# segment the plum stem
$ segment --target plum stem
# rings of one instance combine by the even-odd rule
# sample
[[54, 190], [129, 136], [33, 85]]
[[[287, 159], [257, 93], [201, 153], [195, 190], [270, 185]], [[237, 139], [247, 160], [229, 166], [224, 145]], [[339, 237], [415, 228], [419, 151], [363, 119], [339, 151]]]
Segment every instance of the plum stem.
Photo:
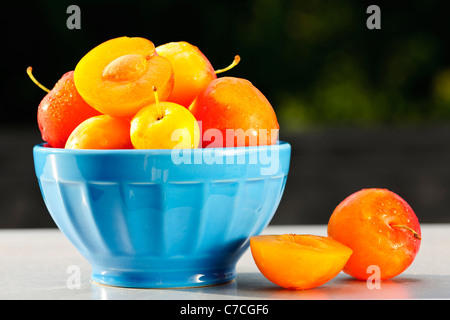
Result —
[[409, 227], [404, 225], [391, 225], [391, 227], [402, 228], [404, 228], [413, 233], [414, 237], [415, 238], [420, 240], [422, 239], [421, 237], [416, 231]]
[[154, 93], [156, 108], [157, 108], [158, 120], [162, 119], [163, 117], [160, 107], [159, 102], [159, 97], [158, 95], [156, 86], [153, 86], [152, 89]]
[[31, 80], [40, 88], [48, 93], [50, 90], [38, 82], [34, 76], [33, 76], [32, 72], [32, 68], [30, 65], [27, 69], [27, 73]]
[[222, 69], [216, 70], [215, 69], [215, 74], [217, 74], [225, 72], [235, 67], [240, 61], [240, 56], [238, 55], [237, 54], [234, 58], [233, 62], [227, 67]]

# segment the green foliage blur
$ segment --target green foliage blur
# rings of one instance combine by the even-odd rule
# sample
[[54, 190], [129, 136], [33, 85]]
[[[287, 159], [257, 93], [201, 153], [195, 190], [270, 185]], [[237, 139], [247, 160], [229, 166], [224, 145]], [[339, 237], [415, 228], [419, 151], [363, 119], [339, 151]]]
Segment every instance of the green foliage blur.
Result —
[[[370, 30], [366, 28], [366, 20], [370, 15], [365, 12], [369, 3], [357, 1], [305, 1], [281, 2], [266, 0], [254, 1], [255, 14], [246, 26], [252, 30], [252, 46], [260, 46], [264, 53], [259, 61], [263, 67], [257, 79], [269, 76], [275, 81], [271, 84], [277, 88], [273, 95], [273, 102], [277, 106], [279, 118], [285, 129], [300, 130], [316, 126], [354, 126], [413, 125], [448, 122], [450, 118], [450, 79], [447, 10], [442, 1], [422, 1], [398, 2], [381, 5], [381, 30]], [[267, 56], [276, 57], [270, 61], [263, 62]], [[271, 42], [271, 46], [263, 45]]]
[[[26, 78], [25, 71], [28, 64], [35, 67], [36, 77], [46, 84], [54, 83], [66, 71], [73, 69], [77, 62], [90, 48], [110, 38], [127, 35], [147, 37], [157, 45], [172, 41], [185, 40], [197, 45], [217, 69], [227, 66], [237, 53], [242, 57], [241, 63], [225, 75], [247, 78], [264, 93], [276, 110], [280, 124], [285, 131], [295, 131], [318, 127], [346, 126], [418, 125], [450, 122], [450, 59], [448, 33], [450, 29], [449, 6], [446, 1], [407, 1], [303, 0], [182, 1], [178, 0], [152, 1], [108, 1], [104, 0], [64, 1], [41, 0], [33, 2], [28, 7], [22, 3], [13, 4], [3, 22], [7, 24], [8, 44], [11, 63], [2, 66], [2, 70], [11, 74], [2, 87], [3, 93], [11, 99], [5, 103], [14, 104], [20, 98], [20, 104], [36, 107], [42, 95]], [[65, 11], [69, 4], [79, 5], [82, 13], [82, 30], [68, 30], [65, 25], [68, 16]], [[367, 7], [376, 3], [381, 9], [381, 30], [370, 30], [366, 27]], [[17, 86], [21, 88], [20, 94], [11, 96]]]

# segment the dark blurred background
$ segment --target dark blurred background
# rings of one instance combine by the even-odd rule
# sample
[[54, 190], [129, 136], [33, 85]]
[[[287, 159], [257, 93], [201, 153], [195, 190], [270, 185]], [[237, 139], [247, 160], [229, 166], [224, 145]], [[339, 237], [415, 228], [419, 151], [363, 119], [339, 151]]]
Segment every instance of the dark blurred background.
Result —
[[[42, 141], [36, 122], [37, 106], [46, 93], [30, 82], [25, 69], [32, 65], [34, 74], [41, 83], [50, 88], [66, 71], [73, 70], [78, 60], [93, 47], [110, 38], [121, 36], [141, 36], [149, 39], [157, 45], [172, 41], [184, 40], [198, 46], [217, 69], [227, 66], [237, 53], [242, 57], [241, 63], [226, 75], [247, 78], [266, 95], [276, 111], [281, 128], [280, 138], [292, 144], [291, 169], [283, 199], [271, 224], [325, 224], [337, 204], [353, 192], [369, 187], [383, 187], [398, 193], [411, 205], [421, 222], [450, 222], [450, 37], [449, 1], [352, 1], [298, 0], [185, 1], [175, 0], [153, 1], [111, 1], [101, 0], [79, 1], [18, 1], [2, 4], [2, 28], [3, 32], [1, 69], [0, 190], [0, 228], [55, 227], [42, 200], [33, 167], [32, 146]], [[365, 24], [369, 16], [365, 9], [373, 3], [381, 8], [381, 30], [369, 30]], [[66, 27], [67, 7], [74, 4], [81, 8], [81, 29], [70, 30]]]

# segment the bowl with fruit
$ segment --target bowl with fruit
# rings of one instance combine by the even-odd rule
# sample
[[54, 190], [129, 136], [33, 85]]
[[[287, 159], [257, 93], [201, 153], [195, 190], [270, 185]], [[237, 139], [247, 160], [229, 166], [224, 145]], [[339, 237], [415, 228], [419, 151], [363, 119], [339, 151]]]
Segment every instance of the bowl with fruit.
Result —
[[[175, 42], [155, 47], [152, 42], [144, 38], [119, 37], [99, 44], [80, 59], [73, 71], [66, 73], [50, 91], [37, 82], [29, 69], [30, 78], [48, 92], [38, 107], [38, 123], [44, 142], [34, 146], [33, 153], [36, 174], [45, 204], [56, 225], [92, 267], [92, 280], [99, 284], [138, 288], [168, 288], [202, 286], [229, 282], [236, 277], [236, 264], [249, 245], [249, 239], [258, 234], [269, 224], [279, 205], [285, 186], [290, 164], [290, 145], [278, 139], [279, 127], [274, 110], [263, 94], [247, 79], [217, 76], [226, 69], [214, 70], [205, 55], [196, 47], [186, 42]], [[237, 65], [238, 57], [231, 66]]]

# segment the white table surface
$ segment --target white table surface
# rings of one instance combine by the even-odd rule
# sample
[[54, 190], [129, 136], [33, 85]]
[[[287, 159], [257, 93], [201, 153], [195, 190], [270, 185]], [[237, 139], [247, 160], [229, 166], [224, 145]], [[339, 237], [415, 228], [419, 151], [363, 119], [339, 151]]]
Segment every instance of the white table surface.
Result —
[[[320, 287], [302, 291], [285, 290], [270, 282], [259, 272], [248, 249], [237, 265], [237, 278], [232, 282], [215, 286], [185, 289], [132, 289], [103, 286], [90, 282], [90, 266], [58, 229], [0, 229], [0, 300], [49, 300], [60, 299], [69, 300], [126, 299], [179, 300], [259, 300], [274, 299], [278, 300], [305, 299], [371, 299], [450, 299], [450, 224], [422, 224], [422, 239], [420, 250], [413, 264], [402, 274], [388, 281], [381, 281], [381, 289], [369, 289], [365, 281], [358, 281], [343, 273]], [[277, 234], [290, 233], [326, 235], [326, 225], [308, 226], [270, 226], [262, 233], [269, 234]], [[74, 271], [78, 272], [80, 282], [70, 282]]]

